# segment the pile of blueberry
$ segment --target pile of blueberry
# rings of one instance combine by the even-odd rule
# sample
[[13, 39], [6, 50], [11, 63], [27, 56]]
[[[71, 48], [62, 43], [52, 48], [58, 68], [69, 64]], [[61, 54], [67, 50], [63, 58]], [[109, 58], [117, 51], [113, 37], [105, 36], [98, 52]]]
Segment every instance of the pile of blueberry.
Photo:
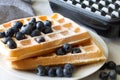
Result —
[[40, 76], [44, 76], [55, 77], [72, 77], [72, 76], [74, 69], [73, 65], [71, 64], [66, 64], [62, 67], [55, 67], [43, 66], [39, 65], [36, 70], [36, 74]]
[[99, 75], [99, 78], [102, 80], [109, 80], [107, 79], [113, 80], [117, 80], [117, 74], [120, 74], [120, 65], [116, 65], [116, 63], [112, 61], [110, 61], [106, 63], [101, 67], [100, 71], [101, 70], [105, 70], [105, 69], [109, 70], [109, 72], [105, 71], [101, 71]]
[[70, 52], [74, 54], [75, 53], [80, 53], [81, 52], [80, 48], [76, 47], [72, 47], [72, 45], [67, 43], [66, 42], [63, 46], [56, 51], [56, 55], [64, 55]]
[[[34, 19], [33, 17], [29, 22], [28, 24], [23, 25], [23, 23], [19, 21], [16, 21], [12, 27], [7, 29], [6, 31], [2, 32], [0, 32], [0, 38], [2, 38], [2, 42], [5, 44], [7, 44], [7, 46], [11, 49], [13, 49], [17, 47], [17, 46], [16, 42], [12, 39], [13, 35], [17, 40], [21, 40], [26, 38], [26, 35], [30, 35], [32, 37], [41, 35], [41, 31], [42, 32], [45, 34], [53, 32], [52, 28], [51, 27], [52, 24], [51, 21], [47, 20], [43, 22], [41, 21], [36, 21], [35, 17]], [[38, 37], [36, 40], [38, 43], [43, 42], [45, 41], [44, 37]]]

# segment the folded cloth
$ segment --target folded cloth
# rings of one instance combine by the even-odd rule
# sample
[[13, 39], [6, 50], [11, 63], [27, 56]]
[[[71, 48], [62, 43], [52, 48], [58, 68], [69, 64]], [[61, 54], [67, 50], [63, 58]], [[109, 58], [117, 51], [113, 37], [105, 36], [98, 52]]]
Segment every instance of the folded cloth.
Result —
[[33, 2], [33, 0], [22, 0], [30, 4], [34, 3]]
[[27, 3], [22, 0], [0, 0], [0, 24], [7, 22], [11, 20], [16, 19], [27, 17], [34, 16], [35, 15], [31, 4]]

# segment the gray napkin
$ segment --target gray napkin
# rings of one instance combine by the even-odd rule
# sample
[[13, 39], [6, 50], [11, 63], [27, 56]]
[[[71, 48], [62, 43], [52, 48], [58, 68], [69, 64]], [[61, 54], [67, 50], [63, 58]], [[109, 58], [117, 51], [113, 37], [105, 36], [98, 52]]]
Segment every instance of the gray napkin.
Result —
[[32, 0], [28, 0], [26, 3], [26, 0], [0, 0], [0, 24], [7, 22], [11, 20], [16, 19], [27, 17], [34, 16], [35, 15], [33, 10], [32, 7], [31, 3], [28, 2]]

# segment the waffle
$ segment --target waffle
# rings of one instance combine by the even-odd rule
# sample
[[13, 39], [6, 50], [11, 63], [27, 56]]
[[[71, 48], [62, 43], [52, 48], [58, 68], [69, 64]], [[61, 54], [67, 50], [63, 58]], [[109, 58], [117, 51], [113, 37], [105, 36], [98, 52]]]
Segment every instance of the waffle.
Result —
[[36, 57], [25, 59], [23, 60], [10, 62], [10, 66], [15, 69], [22, 70], [30, 70], [34, 69], [39, 65], [46, 66], [50, 66], [63, 65], [67, 63], [69, 63], [75, 65], [82, 65], [89, 64], [97, 62], [106, 60], [105, 56], [104, 55], [104, 51], [101, 46], [97, 43], [96, 43], [94, 39], [91, 39], [87, 40], [87, 42], [77, 43], [79, 44], [75, 45], [76, 48], [76, 46], [78, 47], [82, 50], [80, 51], [82, 52], [74, 54], [70, 53], [68, 53], [65, 55], [56, 55], [55, 52], [50, 54], [51, 55], [44, 55]]
[[[49, 54], [53, 52], [56, 49], [61, 46], [65, 43], [69, 43], [73, 45], [86, 41], [90, 39], [90, 35], [89, 34], [86, 30], [75, 23], [69, 19], [64, 17], [61, 15], [57, 13], [55, 13], [51, 16], [47, 16], [41, 15], [43, 16], [37, 16], [35, 17], [37, 21], [41, 21], [50, 20], [52, 22], [52, 26], [53, 32], [48, 34], [45, 34], [41, 32], [41, 35], [39, 35], [44, 37], [46, 41], [41, 43], [37, 43], [35, 40], [35, 39], [40, 36], [34, 37], [32, 37], [28, 35], [26, 35], [27, 37], [27, 39], [19, 40], [17, 40], [14, 36], [12, 37], [15, 42], [16, 42], [17, 46], [17, 48], [13, 49], [9, 49], [8, 46], [1, 41], [1, 37], [0, 40], [0, 45], [1, 53], [4, 54], [9, 61], [15, 61], [24, 59], [33, 57], [38, 56], [45, 54]], [[27, 18], [24, 18], [16, 20], [11, 21], [3, 24], [1, 25], [0, 26], [0, 32], [2, 32], [6, 30], [11, 27], [15, 23], [13, 22], [19, 21], [23, 23], [23, 24], [27, 24], [31, 18], [31, 17]]]

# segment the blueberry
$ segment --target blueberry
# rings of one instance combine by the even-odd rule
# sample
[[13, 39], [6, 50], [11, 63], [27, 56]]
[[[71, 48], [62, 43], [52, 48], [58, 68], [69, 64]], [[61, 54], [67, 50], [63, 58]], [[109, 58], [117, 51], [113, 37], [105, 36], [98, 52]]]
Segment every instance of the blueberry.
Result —
[[46, 26], [51, 27], [52, 24], [51, 21], [47, 20], [45, 22], [44, 20], [44, 24], [45, 28]]
[[48, 27], [44, 27], [42, 31], [42, 32], [46, 34], [49, 33], [53, 32], [52, 28], [47, 26]]
[[62, 50], [64, 49], [60, 48], [56, 51], [56, 55], [65, 55], [66, 53]]
[[26, 25], [23, 25], [20, 31], [21, 32], [24, 34], [28, 33], [27, 32], [27, 28]]
[[107, 68], [107, 63], [106, 63], [99, 69], [102, 70], [103, 70]]
[[111, 70], [109, 73], [110, 79], [113, 80], [117, 80], [117, 74], [115, 70]]
[[7, 29], [5, 32], [5, 36], [6, 36], [9, 37], [7, 36], [12, 37], [14, 34], [14, 30], [11, 28]]
[[17, 45], [14, 40], [11, 39], [7, 41], [7, 46], [11, 49], [13, 49], [17, 47]]
[[20, 29], [22, 27], [23, 23], [19, 21], [17, 21], [13, 24], [13, 28], [14, 27], [18, 29]]
[[56, 69], [56, 73], [57, 77], [62, 77], [63, 75], [63, 71], [62, 67], [57, 67]]
[[109, 75], [107, 72], [100, 72], [99, 77], [101, 80], [107, 80]]
[[36, 70], [37, 74], [37, 75], [41, 76], [45, 76], [46, 74], [45, 75], [46, 72], [45, 67], [44, 67], [40, 65], [39, 65]]
[[120, 65], [117, 65], [116, 67], [116, 71], [119, 75], [120, 73]]
[[30, 34], [34, 29], [35, 31], [36, 27], [35, 25], [37, 24], [33, 23], [28, 23], [27, 26], [27, 30], [28, 28], [27, 33], [28, 34]]
[[19, 29], [15, 27], [12, 27], [12, 28], [14, 32], [15, 33], [19, 32]]
[[45, 68], [47, 71], [51, 68], [49, 66], [45, 66]]
[[41, 35], [40, 34], [40, 32], [37, 28], [36, 30], [32, 31], [31, 35], [32, 37], [37, 36]]
[[80, 53], [81, 52], [80, 48], [76, 47], [75, 47], [73, 48], [72, 49], [72, 53]]
[[63, 72], [65, 77], [72, 77], [72, 74], [74, 70], [74, 68], [72, 64], [65, 64], [64, 67]]
[[45, 38], [41, 36], [40, 36], [36, 38], [36, 42], [40, 43], [41, 42], [45, 42]]
[[9, 40], [13, 39], [10, 37], [4, 37], [3, 39], [2, 37], [2, 41], [5, 45]]
[[72, 73], [74, 73], [70, 70], [65, 68], [63, 70], [64, 77], [72, 77]]
[[111, 61], [110, 61], [108, 62], [107, 63], [107, 68], [110, 69], [115, 69], [116, 67], [116, 66], [115, 62]]
[[63, 48], [63, 50], [67, 53], [71, 51], [72, 50], [72, 46], [71, 45], [66, 43], [67, 44], [64, 44], [62, 48]]
[[45, 74], [48, 75], [48, 72], [50, 68], [51, 67], [47, 66], [45, 68], [46, 71]]
[[21, 40], [26, 38], [24, 34], [20, 32], [17, 32], [15, 36], [17, 40]]
[[41, 31], [42, 31], [44, 27], [44, 23], [42, 21], [38, 21], [36, 24], [36, 28]]
[[65, 64], [64, 67], [64, 69], [69, 69], [72, 73], [74, 70], [74, 66], [73, 65], [68, 63], [69, 64]]
[[56, 68], [52, 67], [51, 67], [48, 72], [48, 76], [53, 77], [57, 76], [56, 75]]
[[31, 29], [34, 30], [36, 29], [36, 23], [31, 23], [27, 24], [30, 25]]
[[30, 35], [35, 28], [32, 23], [28, 23], [27, 25], [22, 26], [20, 33], [21, 31], [22, 33]]
[[1, 38], [5, 37], [5, 32], [0, 32], [0, 38]]
[[29, 22], [30, 23], [36, 23], [36, 18], [31, 18]]

